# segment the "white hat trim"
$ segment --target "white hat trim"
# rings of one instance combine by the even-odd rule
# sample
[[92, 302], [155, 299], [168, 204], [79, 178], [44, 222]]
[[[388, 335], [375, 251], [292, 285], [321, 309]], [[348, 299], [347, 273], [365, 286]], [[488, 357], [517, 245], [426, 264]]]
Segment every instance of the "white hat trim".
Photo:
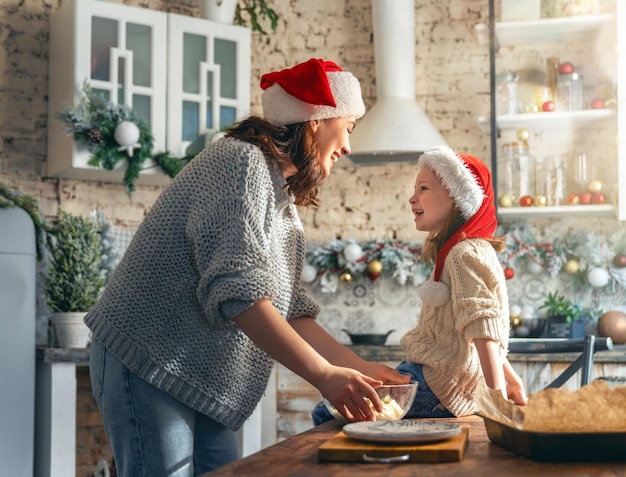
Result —
[[365, 106], [361, 94], [361, 89], [359, 81], [352, 73], [343, 71], [339, 72], [327, 72], [330, 87], [337, 106], [315, 105], [304, 102], [287, 93], [277, 82], [265, 90], [262, 95], [263, 118], [276, 125], [284, 125], [315, 120], [353, 116], [360, 119], [365, 113]]
[[476, 177], [466, 165], [464, 160], [450, 148], [446, 146], [439, 146], [426, 151], [422, 154], [418, 160], [418, 165], [422, 167], [427, 167], [433, 171], [440, 179], [444, 187], [448, 190], [450, 195], [453, 199], [456, 206], [460, 209], [462, 217], [468, 221], [480, 208], [485, 197], [485, 194]]

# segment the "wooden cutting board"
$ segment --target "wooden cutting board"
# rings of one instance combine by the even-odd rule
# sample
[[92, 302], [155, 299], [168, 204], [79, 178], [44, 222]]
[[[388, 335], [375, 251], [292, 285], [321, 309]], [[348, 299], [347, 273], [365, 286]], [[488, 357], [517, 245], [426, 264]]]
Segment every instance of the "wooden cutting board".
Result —
[[457, 435], [442, 441], [419, 444], [376, 443], [361, 441], [347, 436], [342, 431], [327, 441], [318, 448], [318, 457], [320, 461], [368, 462], [367, 457], [374, 458], [388, 458], [400, 456], [406, 456], [403, 461], [408, 462], [436, 463], [441, 462], [459, 462], [463, 457], [469, 441], [469, 426], [463, 426], [461, 432]]

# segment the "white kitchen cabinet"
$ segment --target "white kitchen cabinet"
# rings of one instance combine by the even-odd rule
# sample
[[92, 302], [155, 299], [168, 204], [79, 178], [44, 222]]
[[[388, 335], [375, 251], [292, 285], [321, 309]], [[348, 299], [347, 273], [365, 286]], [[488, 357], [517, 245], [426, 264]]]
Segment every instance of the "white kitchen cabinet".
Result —
[[[617, 216], [619, 220], [626, 220], [626, 129], [623, 119], [626, 113], [620, 91], [626, 91], [626, 51], [624, 34], [618, 26], [625, 24], [626, 7], [617, 1], [615, 11], [592, 15], [509, 22], [494, 22], [494, 0], [490, 1], [494, 43], [490, 44], [492, 100], [491, 115], [478, 118], [481, 127], [492, 134], [492, 168], [495, 184], [498, 180], [498, 168], [502, 169], [502, 144], [520, 142], [516, 133], [523, 127], [530, 132], [529, 145], [531, 154], [539, 160], [557, 155], [570, 156], [581, 152], [586, 153], [590, 180], [600, 180], [607, 202], [599, 205], [575, 205], [498, 207], [498, 215], [503, 218], [600, 215]], [[507, 69], [513, 71], [546, 70], [546, 59], [551, 56], [559, 57], [561, 61], [571, 61], [582, 74], [585, 82], [585, 106], [579, 111], [526, 112], [522, 104], [517, 113], [496, 115], [496, 75]], [[614, 104], [604, 109], [589, 109], [588, 101], [597, 94], [596, 86], [612, 81], [618, 98]], [[476, 31], [485, 31], [485, 25]]]
[[[123, 170], [110, 171], [88, 165], [90, 154], [85, 145], [77, 143], [67, 131], [65, 125], [57, 116], [67, 106], [76, 107], [84, 96], [83, 86], [86, 81], [93, 91], [104, 95], [111, 102], [128, 106], [147, 123], [154, 138], [153, 154], [166, 151], [179, 158], [188, 153], [185, 146], [203, 144], [206, 131], [221, 129], [248, 115], [250, 106], [250, 32], [248, 28], [217, 23], [208, 20], [96, 0], [69, 0], [52, 16], [50, 31], [48, 143], [48, 176], [110, 182], [122, 182]], [[164, 185], [171, 180], [146, 160], [138, 183]]]

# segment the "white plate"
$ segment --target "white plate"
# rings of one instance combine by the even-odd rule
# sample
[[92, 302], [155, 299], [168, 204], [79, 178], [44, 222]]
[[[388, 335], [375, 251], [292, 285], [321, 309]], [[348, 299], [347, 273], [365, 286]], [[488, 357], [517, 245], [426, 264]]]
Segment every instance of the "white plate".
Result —
[[347, 424], [343, 428], [343, 432], [347, 435], [353, 438], [365, 441], [374, 442], [397, 442], [406, 443], [425, 442], [441, 440], [454, 436], [461, 432], [461, 425], [452, 422], [417, 419], [409, 419], [407, 420], [379, 421], [365, 421]]

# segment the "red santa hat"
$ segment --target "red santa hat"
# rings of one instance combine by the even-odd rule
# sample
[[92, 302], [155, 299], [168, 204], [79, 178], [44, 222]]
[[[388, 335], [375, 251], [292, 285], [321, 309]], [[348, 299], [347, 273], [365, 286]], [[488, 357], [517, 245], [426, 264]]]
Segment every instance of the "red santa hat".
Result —
[[[428, 167], [440, 179], [465, 221], [463, 225], [448, 239], [439, 252], [436, 259], [434, 275], [435, 282], [439, 281], [445, 260], [450, 250], [462, 240], [470, 238], [481, 238], [492, 239], [497, 228], [496, 210], [494, 200], [494, 193], [490, 171], [480, 159], [474, 156], [466, 154], [458, 154], [445, 145], [428, 150], [418, 158], [418, 167]], [[431, 295], [430, 303], [445, 301], [445, 292], [438, 293], [432, 286], [420, 291], [420, 297]], [[434, 295], [441, 295], [441, 300], [435, 299]]]
[[365, 114], [365, 106], [362, 98], [360, 84], [357, 78], [352, 74], [343, 70], [335, 63], [321, 59], [312, 58], [291, 68], [265, 74], [261, 78], [263, 116], [271, 123], [277, 125], [284, 125], [313, 120], [353, 116], [359, 118]]

